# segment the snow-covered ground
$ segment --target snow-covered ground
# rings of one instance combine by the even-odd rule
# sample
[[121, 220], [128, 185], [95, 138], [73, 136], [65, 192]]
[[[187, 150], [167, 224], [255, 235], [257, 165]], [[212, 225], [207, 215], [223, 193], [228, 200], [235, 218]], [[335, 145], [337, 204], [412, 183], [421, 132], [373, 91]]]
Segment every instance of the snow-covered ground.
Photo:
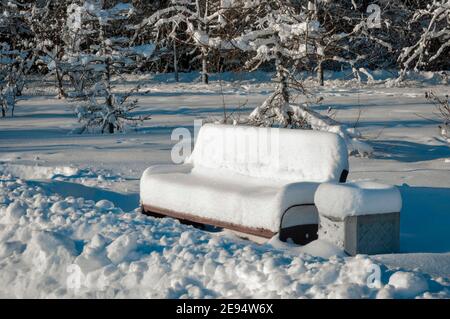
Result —
[[172, 130], [180, 126], [192, 129], [196, 119], [221, 118], [225, 108], [226, 112], [249, 112], [271, 93], [270, 77], [259, 74], [256, 81], [249, 75], [229, 77], [224, 81], [213, 75], [211, 85], [207, 86], [193, 82], [195, 75], [183, 75], [181, 83], [173, 83], [166, 75], [147, 79], [140, 92], [141, 112], [151, 112], [152, 120], [136, 130], [114, 135], [78, 135], [70, 133], [78, 125], [66, 102], [53, 97], [52, 89], [35, 82], [16, 107], [15, 118], [0, 119], [0, 297], [326, 297], [450, 297], [450, 148], [439, 136], [436, 120], [434, 107], [425, 101], [424, 92], [430, 89], [441, 95], [448, 92], [448, 85], [411, 83], [407, 88], [390, 88], [381, 83], [363, 86], [332, 80], [319, 92], [325, 101], [316, 110], [325, 113], [331, 106], [338, 120], [357, 127], [376, 151], [371, 158], [350, 158], [350, 181], [372, 180], [399, 186], [403, 199], [401, 218], [401, 254], [392, 255], [347, 257], [322, 242], [315, 242], [305, 247], [291, 247], [273, 240], [263, 246], [244, 241], [226, 232], [205, 232], [169, 219], [156, 219], [139, 214], [139, 178], [144, 169], [153, 164], [169, 163], [171, 147], [177, 142], [171, 140]]

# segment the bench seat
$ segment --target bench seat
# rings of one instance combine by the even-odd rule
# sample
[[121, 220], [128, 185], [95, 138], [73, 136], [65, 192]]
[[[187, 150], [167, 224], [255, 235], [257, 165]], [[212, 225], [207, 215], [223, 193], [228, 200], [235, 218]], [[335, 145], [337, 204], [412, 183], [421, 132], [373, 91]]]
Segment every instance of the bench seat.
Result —
[[145, 190], [140, 199], [145, 203], [149, 203], [156, 212], [164, 210], [180, 214], [184, 214], [192, 220], [192, 216], [196, 216], [200, 219], [209, 219], [233, 225], [254, 229], [256, 233], [266, 232], [277, 233], [279, 229], [283, 213], [291, 206], [302, 204], [314, 204], [314, 195], [319, 183], [307, 182], [289, 183], [245, 176], [231, 173], [224, 175], [209, 169], [197, 170], [190, 164], [178, 165], [157, 166], [147, 169], [144, 173], [140, 188]]

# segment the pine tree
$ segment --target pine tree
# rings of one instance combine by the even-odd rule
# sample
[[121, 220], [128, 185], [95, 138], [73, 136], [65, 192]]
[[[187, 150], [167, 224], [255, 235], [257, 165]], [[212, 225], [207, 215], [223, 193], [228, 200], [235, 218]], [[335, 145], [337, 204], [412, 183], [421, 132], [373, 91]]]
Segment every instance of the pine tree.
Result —
[[122, 94], [117, 93], [113, 85], [114, 77], [138, 68], [143, 59], [149, 58], [153, 54], [154, 45], [150, 43], [145, 45], [131, 47], [129, 44], [131, 40], [125, 31], [131, 29], [129, 22], [134, 10], [132, 4], [119, 2], [114, 6], [109, 8], [101, 1], [85, 1], [83, 5], [72, 4], [68, 9], [66, 44], [67, 49], [64, 59], [68, 66], [67, 72], [71, 78], [75, 92], [70, 93], [69, 97], [80, 102], [75, 109], [77, 116], [82, 125], [81, 132], [91, 129], [99, 129], [101, 133], [113, 133], [117, 131], [122, 131], [127, 123], [135, 124], [150, 119], [150, 116], [135, 116], [131, 113], [138, 107], [138, 100], [131, 97], [140, 87], [136, 87]]
[[248, 70], [255, 70], [264, 64], [275, 63], [277, 87], [273, 94], [260, 106], [255, 109], [250, 116], [250, 120], [253, 124], [262, 125], [289, 127], [307, 127], [308, 123], [296, 112], [291, 102], [291, 89], [299, 90], [302, 94], [307, 94], [301, 82], [296, 79], [295, 74], [299, 63], [306, 63], [309, 54], [314, 51], [314, 40], [321, 28], [318, 22], [309, 18], [307, 11], [296, 5], [292, 1], [277, 0], [271, 1], [240, 2], [240, 10], [246, 15], [246, 24], [240, 31], [240, 36], [222, 42], [221, 47], [234, 47], [251, 54], [251, 58], [245, 63]]

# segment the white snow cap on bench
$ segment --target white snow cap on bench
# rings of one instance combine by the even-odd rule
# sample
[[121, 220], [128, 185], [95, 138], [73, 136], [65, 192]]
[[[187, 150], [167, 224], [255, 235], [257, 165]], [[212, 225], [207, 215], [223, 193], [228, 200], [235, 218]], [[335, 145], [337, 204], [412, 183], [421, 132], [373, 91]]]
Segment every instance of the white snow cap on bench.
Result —
[[373, 182], [356, 182], [354, 183], [339, 184], [335, 183], [324, 183], [319, 186], [315, 194], [315, 202], [320, 214], [325, 216], [339, 219], [343, 219], [348, 216], [378, 214], [400, 212], [402, 205], [402, 201], [400, 192], [397, 187]]
[[209, 169], [230, 171], [235, 173], [258, 178], [265, 178], [288, 181], [320, 182], [331, 181], [339, 181], [343, 170], [348, 170], [348, 159], [347, 150], [344, 140], [336, 134], [314, 131], [256, 127], [206, 124], [200, 130], [193, 153], [187, 162], [193, 164], [196, 169], [205, 168]]

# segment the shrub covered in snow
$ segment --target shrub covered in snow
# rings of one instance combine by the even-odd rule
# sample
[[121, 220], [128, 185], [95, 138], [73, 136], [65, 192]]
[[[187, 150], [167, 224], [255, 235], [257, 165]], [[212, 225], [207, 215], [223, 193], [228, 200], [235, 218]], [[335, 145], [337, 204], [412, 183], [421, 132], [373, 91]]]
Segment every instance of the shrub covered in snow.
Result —
[[0, 43], [0, 100], [1, 116], [5, 117], [9, 109], [12, 117], [14, 114], [14, 110], [18, 97], [22, 95], [22, 92], [25, 85], [25, 75], [29, 66], [28, 64], [29, 52], [12, 49], [8, 43]]
[[134, 11], [132, 4], [119, 3], [112, 8], [108, 8], [103, 4], [87, 1], [82, 5], [72, 4], [68, 9], [67, 29], [68, 33], [66, 40], [71, 49], [67, 54], [65, 58], [67, 62], [68, 72], [75, 90], [68, 96], [80, 102], [75, 109], [78, 119], [83, 125], [79, 132], [99, 129], [101, 133], [113, 133], [117, 131], [122, 131], [127, 123], [137, 124], [150, 118], [150, 116], [136, 116], [132, 113], [138, 106], [138, 100], [131, 97], [139, 88], [139, 86], [129, 91], [125, 94], [114, 93], [113, 76], [120, 76], [122, 72], [137, 68], [142, 59], [150, 58], [153, 53], [155, 47], [151, 44], [136, 46], [131, 46], [131, 39], [126, 36], [118, 36], [114, 31], [117, 25], [120, 31], [128, 24]]
[[67, 76], [68, 68], [65, 59], [65, 51], [69, 50], [64, 41], [68, 35], [68, 29], [66, 28], [67, 12], [67, 8], [73, 2], [70, 0], [61, 0], [57, 1], [46, 0], [42, 1], [36, 1], [31, 4], [31, 12], [27, 20], [29, 26], [33, 33], [35, 44], [34, 53], [36, 57], [36, 68], [40, 71], [45, 73], [49, 77], [54, 76], [56, 85], [58, 92], [58, 98], [63, 98], [67, 97], [65, 82]]
[[430, 91], [431, 92], [426, 92], [426, 98], [436, 105], [438, 112], [438, 116], [442, 119], [443, 123], [439, 127], [440, 133], [446, 140], [450, 142], [450, 102], [448, 94], [442, 97], [437, 96], [434, 92]]
[[34, 62], [32, 58], [32, 33], [29, 27], [28, 22], [30, 14], [29, 10], [30, 5], [27, 3], [12, 1], [2, 1], [0, 7], [0, 102], [1, 114], [4, 118], [8, 110], [12, 111], [10, 116], [14, 116], [14, 110], [17, 98], [21, 96], [25, 83], [25, 76], [32, 66]]

